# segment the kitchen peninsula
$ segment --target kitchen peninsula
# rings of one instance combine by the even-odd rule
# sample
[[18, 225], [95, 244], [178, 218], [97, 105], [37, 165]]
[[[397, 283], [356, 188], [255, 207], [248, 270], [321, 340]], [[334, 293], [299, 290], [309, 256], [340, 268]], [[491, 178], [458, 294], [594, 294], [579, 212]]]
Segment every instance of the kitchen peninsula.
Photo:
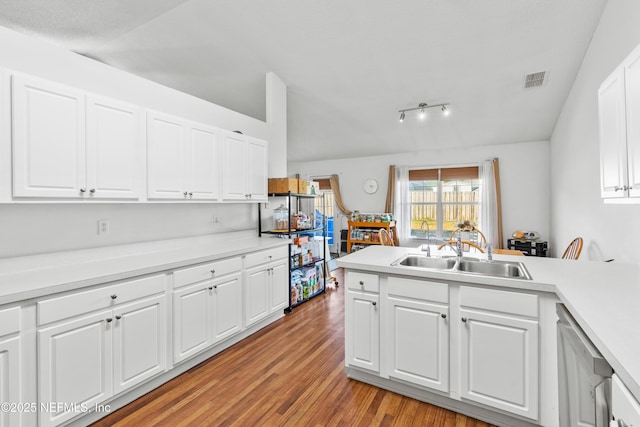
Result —
[[[640, 270], [637, 265], [595, 262], [578, 262], [547, 258], [494, 255], [495, 261], [523, 262], [532, 279], [495, 277], [454, 271], [398, 266], [397, 261], [412, 253], [425, 256], [420, 250], [403, 247], [371, 247], [339, 259], [338, 264], [346, 270], [345, 325], [345, 365], [349, 377], [501, 425], [533, 425], [558, 426], [556, 317], [555, 304], [563, 303], [637, 400], [640, 396], [640, 341], [629, 338], [637, 334], [635, 319], [640, 298]], [[484, 259], [484, 254], [472, 255]]]

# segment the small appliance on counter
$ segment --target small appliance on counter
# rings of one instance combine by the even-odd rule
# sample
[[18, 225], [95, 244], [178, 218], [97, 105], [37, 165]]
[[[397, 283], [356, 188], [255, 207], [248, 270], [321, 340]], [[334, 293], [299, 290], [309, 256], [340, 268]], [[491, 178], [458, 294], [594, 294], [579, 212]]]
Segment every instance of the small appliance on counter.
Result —
[[525, 255], [531, 256], [546, 257], [548, 253], [548, 242], [540, 240], [540, 234], [535, 231], [527, 231], [517, 230], [512, 233], [512, 238], [507, 240], [507, 248], [520, 251]]

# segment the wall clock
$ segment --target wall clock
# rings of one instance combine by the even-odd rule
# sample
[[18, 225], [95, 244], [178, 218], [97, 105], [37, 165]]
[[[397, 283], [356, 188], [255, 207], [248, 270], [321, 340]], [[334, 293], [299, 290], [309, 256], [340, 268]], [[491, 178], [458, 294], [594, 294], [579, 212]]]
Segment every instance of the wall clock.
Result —
[[366, 180], [365, 181], [363, 185], [363, 189], [366, 193], [371, 194], [375, 193], [378, 189], [378, 181], [372, 178], [370, 178]]

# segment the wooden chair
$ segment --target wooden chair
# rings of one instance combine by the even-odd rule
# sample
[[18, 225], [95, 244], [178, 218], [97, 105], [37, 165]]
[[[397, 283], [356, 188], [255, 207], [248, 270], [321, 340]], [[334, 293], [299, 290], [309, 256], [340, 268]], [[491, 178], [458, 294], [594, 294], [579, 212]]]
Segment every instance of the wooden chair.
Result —
[[379, 235], [379, 240], [382, 246], [395, 246], [394, 242], [391, 236], [388, 231], [384, 228], [380, 228], [378, 233]]
[[[458, 228], [450, 235], [449, 242], [450, 244], [455, 246], [457, 243], [457, 238], [458, 234], [465, 232], [470, 232], [470, 240], [465, 239], [461, 240], [462, 245], [470, 248], [472, 247], [478, 250], [479, 252], [484, 253], [487, 246], [487, 242], [486, 237], [479, 229], [472, 225], [471, 230]], [[437, 249], [441, 249], [447, 244], [441, 244]]]
[[561, 258], [564, 259], [576, 260], [579, 258], [583, 245], [583, 240], [581, 237], [577, 237], [571, 242], [564, 252]]

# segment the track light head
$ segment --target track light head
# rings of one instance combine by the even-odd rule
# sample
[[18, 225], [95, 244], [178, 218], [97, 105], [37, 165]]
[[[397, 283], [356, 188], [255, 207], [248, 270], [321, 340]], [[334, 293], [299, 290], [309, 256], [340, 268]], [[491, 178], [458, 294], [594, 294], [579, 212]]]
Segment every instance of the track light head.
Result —
[[399, 120], [401, 123], [404, 122], [405, 116], [405, 112], [403, 111], [401, 111], [400, 119]]
[[445, 105], [442, 105], [441, 111], [442, 111], [445, 116], [448, 116], [450, 113], [451, 112], [447, 109]]

